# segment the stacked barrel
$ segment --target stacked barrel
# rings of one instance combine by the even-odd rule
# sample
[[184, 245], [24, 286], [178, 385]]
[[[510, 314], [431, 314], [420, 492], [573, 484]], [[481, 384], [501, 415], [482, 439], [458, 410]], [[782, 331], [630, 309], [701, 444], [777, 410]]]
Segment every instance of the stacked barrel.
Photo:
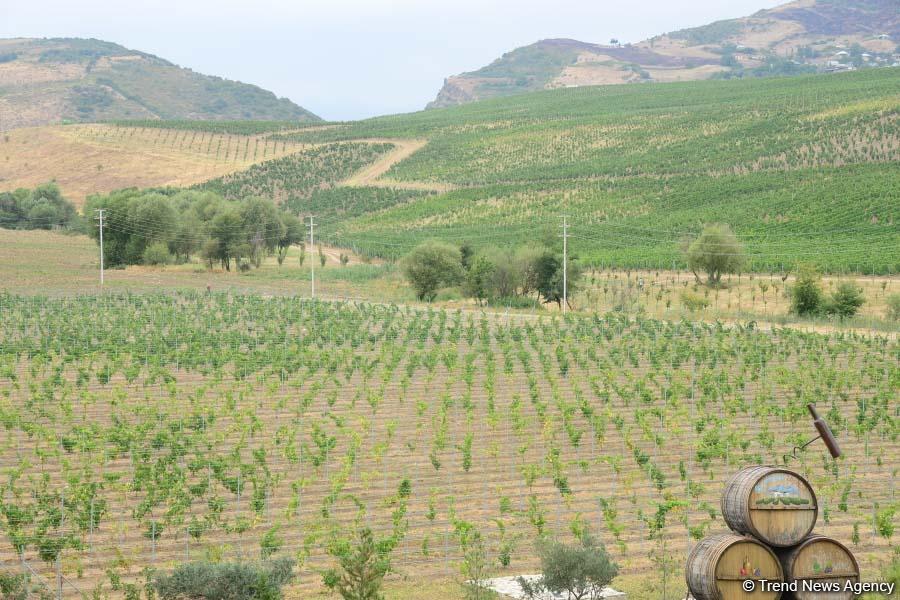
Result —
[[[695, 600], [771, 600], [795, 598], [799, 600], [835, 600], [855, 597], [851, 592], [842, 590], [847, 582], [859, 583], [859, 567], [851, 552], [841, 542], [813, 533], [818, 514], [818, 503], [813, 489], [803, 477], [789, 470], [772, 467], [750, 467], [735, 474], [725, 487], [721, 504], [722, 515], [732, 532], [715, 534], [701, 541], [691, 552], [687, 560], [686, 579], [690, 591]], [[796, 583], [797, 592], [763, 590], [762, 580], [770, 582]], [[834, 589], [825, 584], [837, 584], [842, 591], [807, 591], [813, 588]]]

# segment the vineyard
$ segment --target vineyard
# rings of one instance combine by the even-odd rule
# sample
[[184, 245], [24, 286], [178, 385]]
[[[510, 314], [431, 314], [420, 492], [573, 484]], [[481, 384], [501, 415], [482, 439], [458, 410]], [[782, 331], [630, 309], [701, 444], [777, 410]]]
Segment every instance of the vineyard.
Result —
[[[579, 257], [589, 263], [653, 269], [684, 267], [677, 249], [681, 238], [696, 234], [702, 222], [728, 221], [747, 247], [753, 270], [782, 271], [798, 261], [815, 262], [832, 273], [895, 274], [900, 266], [896, 166], [900, 156], [900, 98], [896, 90], [896, 68], [844, 75], [729, 82], [699, 82], [658, 86], [619, 86], [556, 90], [449, 109], [380, 118], [294, 133], [276, 133], [271, 137], [309, 143], [372, 138], [427, 139], [428, 144], [385, 174], [389, 180], [458, 188], [345, 221], [328, 232], [335, 244], [353, 245], [377, 256], [400, 256], [422, 240], [434, 237], [477, 244], [516, 243], [532, 237], [536, 225], [555, 230], [564, 212], [579, 229]], [[831, 251], [819, 251], [825, 238]]]
[[298, 203], [307, 199], [316, 192], [333, 188], [336, 184], [392, 149], [393, 145], [386, 143], [337, 143], [317, 146], [276, 160], [271, 160], [242, 171], [200, 184], [196, 188], [214, 191], [229, 199], [239, 199], [252, 195], [263, 196], [292, 207], [300, 214], [304, 212]]
[[241, 135], [196, 130], [102, 125], [69, 125], [71, 126], [13, 130], [0, 138], [0, 189], [11, 190], [21, 187], [31, 187], [55, 180], [67, 198], [80, 205], [88, 195], [132, 187], [186, 186], [250, 167], [254, 163], [281, 157], [301, 149], [304, 145], [291, 142], [271, 140], [261, 134]]
[[900, 347], [895, 339], [842, 333], [827, 335], [615, 316], [526, 317], [245, 295], [180, 293], [176, 295], [44, 297], [0, 296], [0, 407], [3, 486], [0, 520], [7, 541], [1, 556], [5, 566], [63, 578], [66, 594], [87, 593], [113, 572], [133, 581], [146, 566], [164, 569], [186, 560], [291, 555], [300, 559], [300, 589], [318, 588], [326, 544], [347, 534], [342, 527], [357, 518], [398, 542], [392, 557], [399, 572], [451, 577], [459, 571], [461, 533], [475, 528], [488, 540], [490, 571], [512, 575], [534, 567], [532, 541], [542, 531], [568, 539], [587, 530], [603, 539], [627, 573], [653, 572], [652, 585], [678, 594], [685, 552], [710, 530], [723, 528], [717, 500], [726, 477], [743, 465], [781, 463], [783, 455], [812, 436], [804, 405], [814, 402], [837, 430], [846, 457], [835, 462], [816, 445], [791, 464], [810, 480], [819, 495], [821, 533], [850, 541], [865, 573], [874, 574], [886, 558], [900, 510], [896, 497]]

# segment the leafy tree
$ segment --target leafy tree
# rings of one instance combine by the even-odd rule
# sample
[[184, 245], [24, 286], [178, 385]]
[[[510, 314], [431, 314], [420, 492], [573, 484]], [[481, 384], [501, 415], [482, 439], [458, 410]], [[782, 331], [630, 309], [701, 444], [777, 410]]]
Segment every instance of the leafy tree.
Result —
[[324, 578], [326, 586], [335, 591], [345, 600], [383, 600], [381, 589], [383, 579], [390, 569], [388, 553], [382, 551], [376, 543], [371, 529], [365, 527], [358, 532], [358, 538], [353, 548], [347, 540], [337, 541], [328, 551], [338, 559], [339, 568], [326, 571]]
[[465, 285], [467, 294], [475, 298], [480, 303], [489, 296], [490, 280], [495, 270], [495, 266], [489, 259], [482, 255], [479, 255], [470, 260], [466, 275]]
[[460, 246], [460, 260], [461, 264], [464, 269], [468, 270], [470, 266], [470, 263], [474, 255], [474, 250], [470, 243], [465, 243]]
[[147, 265], [165, 265], [170, 263], [172, 258], [167, 245], [162, 242], [154, 242], [154, 243], [146, 247], [143, 253], [143, 263]]
[[727, 224], [710, 224], [705, 227], [698, 238], [689, 244], [686, 250], [686, 256], [688, 265], [698, 282], [701, 281], [697, 271], [704, 271], [707, 275], [707, 283], [712, 286], [720, 284], [722, 274], [738, 272], [745, 264], [746, 258], [743, 246], [737, 239]]
[[129, 264], [137, 264], [143, 261], [144, 251], [148, 246], [158, 242], [168, 244], [174, 237], [176, 232], [177, 216], [168, 197], [162, 194], [152, 193], [131, 198], [128, 203], [127, 228], [130, 233], [125, 246], [125, 261]]
[[[534, 263], [535, 286], [545, 304], [555, 302], [561, 308], [564, 295], [563, 266], [562, 256], [550, 250], [544, 250], [536, 259]], [[571, 257], [567, 264], [566, 273], [565, 290], [569, 306], [571, 306], [571, 297], [576, 289], [582, 273], [581, 269]]]
[[202, 229], [202, 225], [200, 220], [196, 213], [191, 210], [179, 216], [178, 223], [174, 235], [169, 243], [169, 248], [178, 262], [185, 262], [190, 260], [190, 256], [202, 248], [203, 242], [200, 236]]
[[240, 258], [241, 245], [245, 242], [242, 233], [242, 223], [240, 215], [236, 211], [232, 210], [220, 214], [213, 220], [209, 232], [211, 237], [216, 243], [215, 250], [213, 255], [227, 271], [230, 271], [232, 258]]
[[286, 235], [286, 227], [282, 221], [282, 215], [272, 202], [263, 198], [253, 197], [242, 202], [239, 211], [242, 229], [249, 241], [251, 251], [249, 257], [258, 268], [261, 263], [262, 258], [265, 253], [273, 251], [275, 247]]
[[527, 245], [519, 248], [515, 251], [513, 258], [513, 266], [519, 278], [518, 283], [519, 293], [525, 296], [529, 295], [537, 289], [538, 282], [537, 275], [537, 261], [543, 253], [543, 249], [538, 246]]
[[823, 303], [823, 292], [821, 286], [821, 277], [817, 269], [810, 265], [802, 265], [798, 269], [794, 284], [789, 290], [791, 302], [791, 312], [800, 315], [814, 315], [821, 312]]
[[32, 190], [24, 189], [19, 189], [14, 192], [0, 193], [0, 227], [22, 229], [51, 229], [75, 225], [77, 215], [74, 206], [62, 197], [59, 187], [54, 183], [39, 186]]
[[854, 316], [865, 302], [863, 291], [860, 287], [851, 282], [842, 282], [837, 287], [832, 294], [826, 308], [826, 312], [837, 315], [841, 318], [848, 318]]
[[510, 249], [503, 249], [491, 247], [484, 250], [477, 258], [486, 261], [490, 264], [490, 272], [485, 285], [485, 295], [492, 298], [511, 297], [517, 294], [521, 281], [521, 273], [518, 264], [515, 260], [514, 252]]
[[457, 285], [463, 280], [464, 273], [459, 249], [447, 243], [438, 241], [431, 241], [420, 244], [401, 260], [401, 270], [414, 289], [419, 300], [432, 301], [436, 296], [438, 288]]
[[283, 227], [282, 234], [278, 240], [277, 245], [279, 250], [278, 261], [279, 266], [283, 263], [287, 253], [287, 249], [291, 246], [302, 243], [304, 239], [304, 231], [303, 224], [298, 217], [290, 213], [285, 212], [280, 216]]

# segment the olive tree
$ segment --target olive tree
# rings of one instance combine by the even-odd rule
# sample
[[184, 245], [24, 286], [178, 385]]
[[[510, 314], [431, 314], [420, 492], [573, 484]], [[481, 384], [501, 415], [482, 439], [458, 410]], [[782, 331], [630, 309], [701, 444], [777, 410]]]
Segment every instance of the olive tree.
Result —
[[603, 589], [618, 575], [618, 566], [612, 561], [603, 545], [595, 541], [589, 534], [585, 534], [578, 545], [567, 545], [555, 540], [541, 540], [538, 545], [542, 573], [538, 581], [531, 581], [518, 577], [518, 582], [528, 597], [536, 598], [541, 596], [544, 590], [578, 600], [601, 600]]
[[700, 281], [699, 271], [705, 272], [707, 276], [707, 284], [711, 286], [719, 285], [723, 274], [739, 272], [747, 262], [744, 248], [727, 224], [711, 224], [706, 226], [698, 237], [689, 243], [685, 251], [688, 265], [698, 282]]

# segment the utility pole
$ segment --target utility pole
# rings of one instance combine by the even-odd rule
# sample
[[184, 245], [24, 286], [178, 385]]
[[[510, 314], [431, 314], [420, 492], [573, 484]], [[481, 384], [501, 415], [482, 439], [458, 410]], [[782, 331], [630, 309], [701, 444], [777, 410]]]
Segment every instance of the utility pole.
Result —
[[562, 237], [563, 241], [563, 294], [562, 311], [564, 314], [567, 310], [567, 240], [568, 236], [567, 229], [567, 215], [563, 215], [563, 223], [562, 227], [563, 231]]
[[103, 234], [104, 226], [103, 222], [104, 212], [105, 209], [96, 209], [99, 216], [99, 233], [100, 255], [100, 286], [103, 287], [104, 283], [104, 249]]
[[[310, 248], [311, 253], [314, 249], [314, 215], [309, 215]], [[311, 273], [311, 296], [314, 300], [315, 296], [315, 274], [314, 276], [315, 266], [314, 268], [315, 260], [310, 259]]]

